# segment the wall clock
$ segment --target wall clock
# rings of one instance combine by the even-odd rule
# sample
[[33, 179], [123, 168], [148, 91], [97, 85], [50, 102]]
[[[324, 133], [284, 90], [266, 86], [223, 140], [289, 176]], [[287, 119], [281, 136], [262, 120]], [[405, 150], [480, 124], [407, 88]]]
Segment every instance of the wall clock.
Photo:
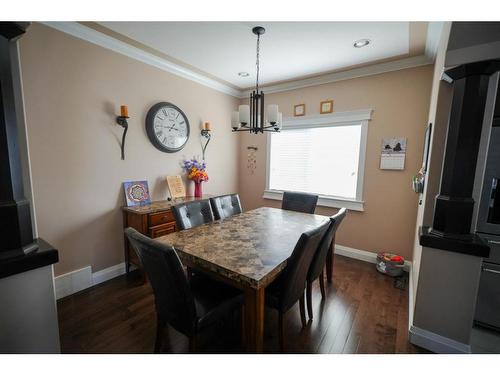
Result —
[[155, 147], [161, 151], [171, 153], [179, 151], [185, 146], [189, 138], [190, 132], [189, 122], [187, 117], [181, 109], [171, 103], [165, 102], [159, 102], [151, 107], [147, 114], [146, 121], [146, 131], [151, 142]]

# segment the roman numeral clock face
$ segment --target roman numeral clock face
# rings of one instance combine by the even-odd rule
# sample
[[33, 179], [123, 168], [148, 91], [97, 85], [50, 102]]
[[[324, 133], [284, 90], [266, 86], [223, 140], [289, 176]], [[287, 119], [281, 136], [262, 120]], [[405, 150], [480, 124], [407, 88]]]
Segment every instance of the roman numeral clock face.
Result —
[[146, 120], [146, 128], [149, 139], [155, 147], [164, 152], [176, 152], [182, 149], [189, 139], [189, 123], [187, 117], [180, 108], [170, 103], [163, 102], [155, 105], [148, 112]]

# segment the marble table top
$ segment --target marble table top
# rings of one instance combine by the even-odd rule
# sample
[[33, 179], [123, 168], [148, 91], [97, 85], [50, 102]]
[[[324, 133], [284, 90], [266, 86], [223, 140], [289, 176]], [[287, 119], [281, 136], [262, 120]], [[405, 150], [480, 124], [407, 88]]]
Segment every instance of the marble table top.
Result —
[[187, 260], [197, 268], [214, 272], [239, 284], [244, 288], [252, 288], [257, 289], [267, 286], [282, 271], [296, 244], [302, 233], [322, 224], [329, 219], [325, 216], [301, 213], [273, 208], [264, 207], [242, 213], [223, 220], [219, 220], [190, 229], [176, 232], [154, 239], [171, 245], [176, 249], [181, 260]]

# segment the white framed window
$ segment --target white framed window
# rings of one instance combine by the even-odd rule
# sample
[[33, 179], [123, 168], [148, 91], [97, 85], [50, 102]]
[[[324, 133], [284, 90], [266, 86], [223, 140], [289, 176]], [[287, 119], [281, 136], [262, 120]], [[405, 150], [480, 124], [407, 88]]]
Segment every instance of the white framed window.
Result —
[[318, 205], [332, 207], [346, 207], [353, 210], [363, 211], [363, 183], [368, 126], [368, 122], [371, 118], [372, 109], [334, 113], [330, 115], [296, 117], [284, 119], [281, 133], [268, 133], [267, 146], [267, 168], [266, 189], [264, 193], [264, 198], [281, 200], [284, 190], [314, 193], [319, 195]]

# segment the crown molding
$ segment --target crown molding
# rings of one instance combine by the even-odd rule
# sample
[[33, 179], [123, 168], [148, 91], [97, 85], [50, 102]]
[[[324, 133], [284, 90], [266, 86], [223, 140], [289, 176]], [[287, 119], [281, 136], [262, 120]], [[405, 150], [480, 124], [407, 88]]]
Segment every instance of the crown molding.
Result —
[[[73, 36], [113, 51], [176, 75], [237, 98], [245, 98], [250, 95], [251, 89], [240, 90], [210, 78], [204, 75], [143, 50], [86, 26], [76, 22], [40, 22], [44, 25]], [[308, 78], [294, 80], [273, 85], [263, 86], [266, 94], [288, 91], [302, 88], [373, 75], [410, 68], [432, 64], [434, 60], [424, 55], [392, 61], [338, 72], [330, 73]], [[429, 44], [429, 34], [426, 42]]]
[[224, 84], [164, 59], [102, 33], [76, 22], [41, 22], [45, 25], [78, 38], [82, 39], [105, 48], [142, 62], [181, 77], [198, 83], [226, 94], [236, 97], [240, 97], [241, 91]]
[[446, 22], [429, 22], [427, 32], [426, 42], [425, 49], [425, 55], [430, 61], [435, 61], [437, 54], [440, 41], [443, 30]]
[[[337, 72], [331, 73], [309, 78], [295, 80], [274, 85], [265, 86], [261, 87], [266, 94], [282, 92], [340, 81], [384, 73], [433, 64], [433, 61], [429, 60], [425, 55], [422, 55], [383, 63]], [[243, 91], [243, 97], [249, 96], [252, 90], [248, 89]]]

